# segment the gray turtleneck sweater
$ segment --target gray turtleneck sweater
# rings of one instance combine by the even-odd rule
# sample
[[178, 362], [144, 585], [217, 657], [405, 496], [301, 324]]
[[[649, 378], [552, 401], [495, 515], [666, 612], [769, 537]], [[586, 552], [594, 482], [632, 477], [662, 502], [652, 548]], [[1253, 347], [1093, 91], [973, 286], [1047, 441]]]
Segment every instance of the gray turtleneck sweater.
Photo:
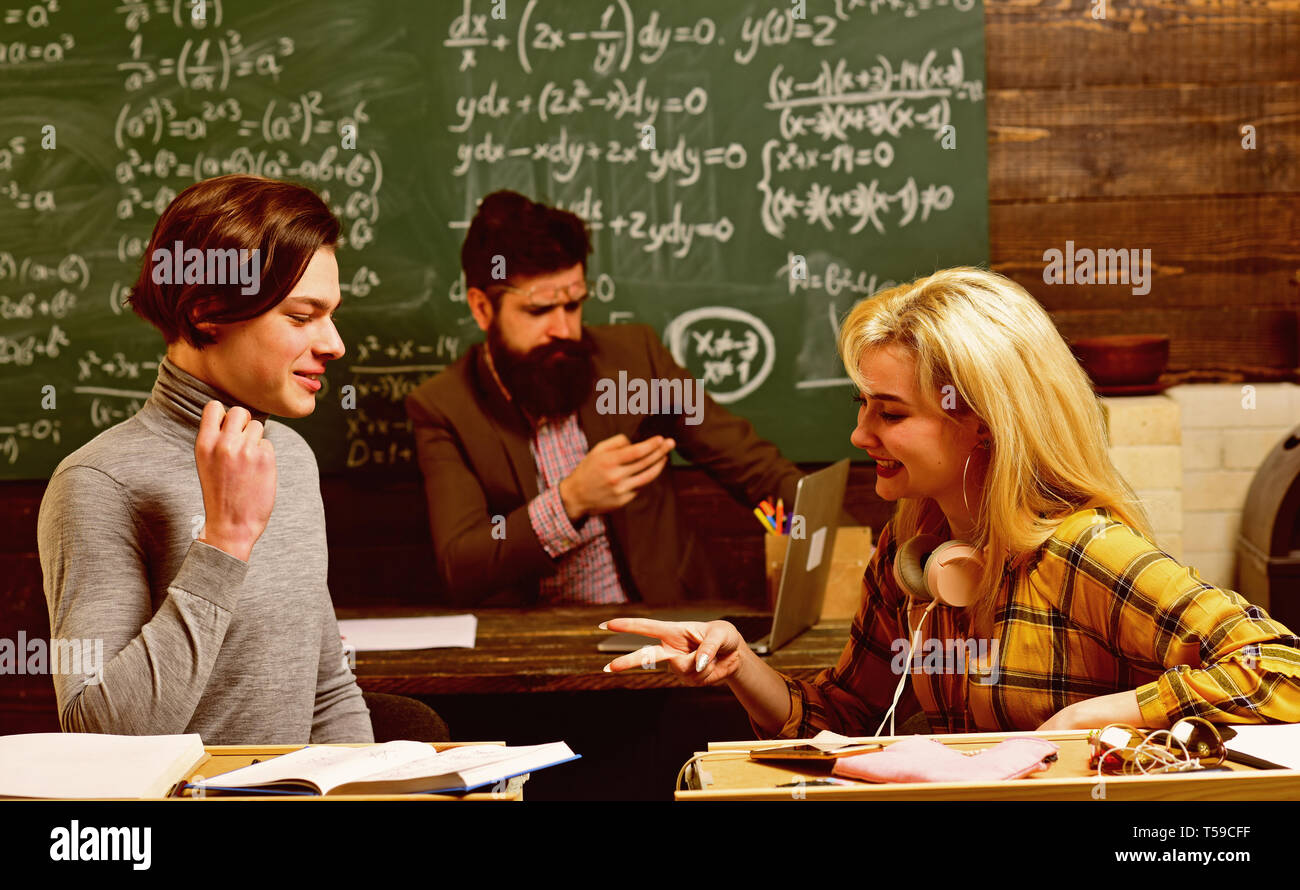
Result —
[[53, 673], [61, 726], [66, 731], [142, 734], [199, 733], [206, 744], [289, 744], [373, 741], [368, 711], [344, 657], [327, 582], [327, 542], [317, 466], [312, 450], [297, 432], [250, 409], [275, 447], [277, 486], [273, 512], [247, 563], [197, 539], [205, 510], [193, 451], [203, 406], [214, 397], [230, 408], [239, 403], [164, 359], [149, 399], [136, 415], [104, 432], [63, 460], [53, 473], [39, 512], [38, 541], [53, 639], [103, 641], [102, 675]]

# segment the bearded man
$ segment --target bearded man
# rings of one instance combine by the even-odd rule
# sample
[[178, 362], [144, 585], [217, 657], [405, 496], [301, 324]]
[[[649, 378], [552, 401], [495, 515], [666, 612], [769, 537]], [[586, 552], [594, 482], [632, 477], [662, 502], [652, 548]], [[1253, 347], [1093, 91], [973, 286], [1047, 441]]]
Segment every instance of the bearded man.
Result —
[[781, 497], [791, 506], [801, 472], [739, 417], [718, 406], [662, 345], [652, 328], [641, 325], [583, 326], [581, 310], [590, 293], [585, 270], [591, 243], [584, 222], [574, 214], [542, 205], [514, 192], [500, 191], [483, 198], [460, 251], [469, 308], [487, 338], [406, 398], [425, 482], [431, 532], [448, 604], [457, 607], [681, 602], [717, 598], [716, 579], [701, 546], [680, 520], [667, 464], [673, 450], [703, 468], [749, 508], [765, 498]]

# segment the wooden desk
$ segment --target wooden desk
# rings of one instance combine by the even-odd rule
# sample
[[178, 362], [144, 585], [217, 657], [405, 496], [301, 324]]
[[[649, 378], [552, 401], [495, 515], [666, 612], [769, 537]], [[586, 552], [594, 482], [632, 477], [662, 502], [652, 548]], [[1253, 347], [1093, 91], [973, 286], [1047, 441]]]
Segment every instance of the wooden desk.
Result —
[[[605, 673], [602, 668], [617, 655], [599, 652], [596, 645], [609, 634], [596, 626], [603, 621], [622, 616], [652, 617], [685, 609], [711, 611], [715, 614], [746, 614], [733, 603], [693, 604], [657, 609], [635, 605], [521, 609], [486, 609], [474, 611], [478, 618], [476, 648], [357, 653], [355, 674], [360, 686], [367, 691], [410, 695], [588, 691], [677, 688], [689, 686], [666, 668]], [[836, 662], [848, 638], [849, 620], [821, 622], [766, 659], [773, 668], [797, 678], [809, 680]], [[463, 613], [403, 607], [370, 610], [337, 609], [339, 619], [408, 616]]]
[[[522, 800], [522, 782], [520, 778], [510, 780], [506, 789], [500, 792], [487, 791], [462, 794], [332, 795], [334, 796], [264, 794], [195, 796], [187, 789], [172, 800], [243, 801], [344, 801], [373, 800], [393, 801]], [[274, 746], [204, 746], [210, 758], [202, 763], [186, 777], [186, 782], [193, 782], [196, 776], [210, 778], [250, 765], [255, 758], [260, 760], [293, 752], [306, 746], [296, 745]], [[430, 743], [438, 751], [469, 744], [504, 744], [500, 742]], [[337, 747], [368, 747], [362, 744], [337, 745]]]
[[[601, 669], [615, 656], [597, 651], [599, 641], [609, 635], [596, 625], [613, 617], [663, 614], [664, 610], [625, 605], [511, 610], [478, 610], [477, 648], [358, 654], [355, 673], [363, 690], [418, 696], [445, 718], [454, 739], [501, 738], [515, 746], [564, 740], [583, 758], [576, 770], [543, 770], [528, 782], [531, 800], [669, 800], [671, 781], [682, 761], [710, 738], [744, 738], [751, 732], [744, 710], [725, 686], [703, 688], [686, 685], [668, 668], [607, 673]], [[848, 620], [818, 624], [767, 659], [774, 668], [808, 680], [836, 662], [849, 636]], [[398, 617], [438, 613], [430, 609], [396, 608], [359, 610], [337, 608], [339, 618]], [[714, 608], [714, 614], [744, 614], [733, 604], [688, 604], [678, 609]]]
[[978, 800], [983, 801], [1108, 800], [1300, 800], [1300, 770], [1258, 770], [1228, 762], [1231, 773], [1195, 773], [1166, 775], [1105, 777], [1104, 786], [1087, 766], [1089, 751], [1086, 731], [1066, 732], [957, 734], [933, 737], [962, 750], [980, 750], [1012, 735], [1035, 735], [1059, 744], [1058, 761], [1036, 777], [1000, 782], [867, 784], [833, 787], [775, 788], [780, 784], [793, 781], [800, 775], [807, 779], [831, 774], [829, 767], [808, 766], [794, 769], [747, 760], [748, 749], [788, 743], [764, 741], [710, 743], [706, 759], [701, 762], [711, 781], [701, 790], [696, 777], [691, 783], [693, 790], [675, 791], [676, 800], [886, 800]]

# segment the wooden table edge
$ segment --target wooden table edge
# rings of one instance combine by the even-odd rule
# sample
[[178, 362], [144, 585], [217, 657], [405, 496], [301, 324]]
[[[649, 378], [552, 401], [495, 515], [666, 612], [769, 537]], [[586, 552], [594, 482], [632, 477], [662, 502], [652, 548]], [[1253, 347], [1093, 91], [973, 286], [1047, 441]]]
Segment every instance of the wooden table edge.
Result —
[[[1095, 800], [1093, 790], [1099, 784], [1097, 776], [1077, 776], [1065, 778], [1031, 778], [990, 782], [869, 783], [861, 786], [815, 787], [799, 788], [799, 799], [788, 789], [769, 787], [673, 790], [675, 801], [725, 800], [730, 801], [840, 800], [883, 801], [1006, 801]], [[1105, 777], [1105, 800], [1300, 800], [1300, 770], [1258, 770], [1246, 767], [1227, 773]], [[1089, 730], [1050, 732], [997, 732], [958, 734], [930, 734], [921, 737], [965, 743], [998, 742], [1014, 736], [1043, 738], [1052, 741], [1076, 741], [1088, 738]], [[698, 757], [718, 753], [739, 753], [753, 748], [807, 744], [807, 739], [710, 742], [707, 751], [695, 753]], [[1163, 794], [1154, 797], [1139, 793], [1174, 790], [1198, 791], [1198, 785], [1218, 794], [1191, 796], [1184, 794]], [[853, 737], [855, 743], [896, 741], [907, 736]]]

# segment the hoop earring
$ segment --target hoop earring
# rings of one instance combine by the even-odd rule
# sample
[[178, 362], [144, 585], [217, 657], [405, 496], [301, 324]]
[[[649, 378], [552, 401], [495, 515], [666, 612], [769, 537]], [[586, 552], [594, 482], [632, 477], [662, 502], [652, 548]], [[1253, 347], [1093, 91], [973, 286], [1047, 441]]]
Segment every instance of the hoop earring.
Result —
[[963, 472], [963, 501], [969, 516], [970, 513], [970, 509], [967, 497], [966, 488], [967, 473], [969, 466], [970, 459], [973, 454], [973, 448], [966, 460]]
[[[974, 522], [978, 519], [971, 513], [967, 496], [966, 489], [967, 474], [970, 460], [973, 455], [975, 449], [974, 448], [968, 453], [963, 472], [963, 502], [968, 514]], [[980, 449], [987, 449], [989, 446], [987, 440], [981, 440], [976, 447]]]

